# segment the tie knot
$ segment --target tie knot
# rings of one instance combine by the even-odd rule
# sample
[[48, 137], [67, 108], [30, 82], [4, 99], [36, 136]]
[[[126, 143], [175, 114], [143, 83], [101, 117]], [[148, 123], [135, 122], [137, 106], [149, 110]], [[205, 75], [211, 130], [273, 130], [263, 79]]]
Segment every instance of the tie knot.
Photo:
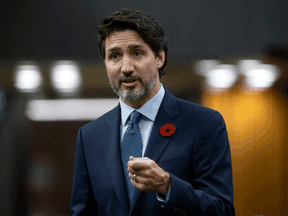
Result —
[[131, 120], [131, 124], [138, 124], [141, 118], [142, 114], [136, 111], [133, 111], [131, 114], [130, 118]]

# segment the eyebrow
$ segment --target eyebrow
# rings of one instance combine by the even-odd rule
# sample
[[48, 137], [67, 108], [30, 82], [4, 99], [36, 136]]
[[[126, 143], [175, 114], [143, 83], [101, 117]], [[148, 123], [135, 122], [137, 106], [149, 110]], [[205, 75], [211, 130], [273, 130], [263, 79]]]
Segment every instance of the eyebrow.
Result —
[[114, 47], [112, 48], [111, 48], [107, 51], [110, 52], [119, 51], [121, 49], [118, 47]]
[[130, 49], [143, 48], [143, 46], [142, 45], [138, 45], [132, 44], [131, 46], [130, 44], [128, 48]]
[[[142, 45], [132, 44], [133, 45], [129, 45], [128, 48], [131, 49], [144, 48]], [[113, 52], [122, 50], [120, 49], [122, 48], [116, 46], [116, 47], [111, 48], [107, 51], [109, 52]]]

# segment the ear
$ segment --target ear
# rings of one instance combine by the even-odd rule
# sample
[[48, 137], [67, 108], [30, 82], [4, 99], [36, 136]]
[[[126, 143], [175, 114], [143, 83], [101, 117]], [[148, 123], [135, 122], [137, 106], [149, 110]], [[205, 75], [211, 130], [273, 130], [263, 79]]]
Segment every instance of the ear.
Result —
[[157, 60], [157, 66], [159, 70], [163, 65], [165, 61], [165, 51], [163, 50], [161, 50], [156, 58]]

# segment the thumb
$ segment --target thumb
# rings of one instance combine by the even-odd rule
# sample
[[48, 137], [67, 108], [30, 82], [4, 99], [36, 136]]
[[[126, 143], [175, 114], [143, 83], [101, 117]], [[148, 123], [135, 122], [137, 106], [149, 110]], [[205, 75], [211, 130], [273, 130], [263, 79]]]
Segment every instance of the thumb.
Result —
[[135, 161], [136, 159], [132, 156], [130, 156], [129, 159], [131, 161]]

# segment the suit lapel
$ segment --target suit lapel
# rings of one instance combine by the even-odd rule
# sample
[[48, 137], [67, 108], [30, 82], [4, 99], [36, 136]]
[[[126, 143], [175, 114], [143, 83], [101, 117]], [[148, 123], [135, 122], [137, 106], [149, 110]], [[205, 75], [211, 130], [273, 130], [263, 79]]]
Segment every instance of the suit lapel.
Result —
[[127, 194], [125, 188], [125, 181], [121, 162], [120, 143], [120, 132], [121, 110], [119, 104], [112, 112], [108, 118], [107, 118], [106, 122], [103, 126], [102, 135], [102, 146], [103, 146], [111, 178], [117, 197], [121, 205], [124, 210], [127, 216], [129, 209], [129, 204]]
[[[176, 99], [165, 87], [165, 95], [162, 102], [157, 114], [151, 133], [148, 143], [146, 151], [144, 156], [149, 158], [153, 160], [158, 164], [159, 160], [165, 151], [168, 146], [168, 145], [173, 138], [173, 135], [168, 137], [165, 137], [160, 134], [160, 129], [163, 125], [168, 124], [172, 124], [176, 127], [176, 131], [177, 131], [177, 127], [179, 126], [174, 123], [172, 119], [178, 116], [178, 111], [176, 103]], [[133, 199], [132, 201], [129, 215], [131, 214], [134, 207], [141, 193], [141, 191], [137, 189], [136, 189], [134, 193]]]
[[177, 130], [178, 125], [175, 124], [172, 119], [179, 114], [177, 108], [176, 103], [172, 102], [176, 102], [174, 96], [172, 96], [166, 89], [165, 96], [165, 97], [160, 107], [152, 129], [147, 148], [145, 153], [145, 157], [149, 157], [149, 158], [154, 160], [157, 164], [162, 155], [166, 149], [173, 136], [171, 136], [165, 137], [160, 134], [160, 129], [163, 125], [168, 124], [173, 124], [176, 128]]

